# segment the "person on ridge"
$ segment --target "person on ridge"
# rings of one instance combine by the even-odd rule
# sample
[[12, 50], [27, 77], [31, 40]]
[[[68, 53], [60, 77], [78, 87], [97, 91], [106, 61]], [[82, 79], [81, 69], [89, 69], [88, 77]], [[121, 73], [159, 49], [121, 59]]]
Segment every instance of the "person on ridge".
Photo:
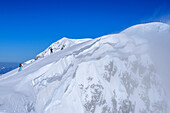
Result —
[[19, 66], [19, 70], [17, 71], [21, 71], [23, 66], [22, 65], [20, 62]]
[[52, 54], [53, 53], [53, 49], [51, 47], [50, 49], [50, 53]]

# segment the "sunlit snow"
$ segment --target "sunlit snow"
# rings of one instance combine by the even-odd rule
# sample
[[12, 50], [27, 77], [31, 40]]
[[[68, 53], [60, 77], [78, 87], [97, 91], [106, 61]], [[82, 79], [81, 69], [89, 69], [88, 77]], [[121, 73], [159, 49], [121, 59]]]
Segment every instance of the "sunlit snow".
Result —
[[[155, 46], [154, 39], [157, 43], [160, 40], [169, 40], [170, 32], [170, 25], [162, 23], [149, 23], [147, 24], [142, 24], [131, 27], [117, 34], [112, 34], [93, 39], [72, 39], [64, 38], [54, 43], [44, 51], [37, 55], [35, 59], [25, 62], [22, 71], [18, 72], [18, 69], [13, 70], [2, 76], [0, 76], [0, 113], [167, 113], [168, 101], [165, 89], [161, 83], [161, 72], [159, 73], [158, 67], [155, 61], [156, 57], [152, 57], [155, 55]], [[53, 48], [54, 52], [50, 53], [50, 48]]]

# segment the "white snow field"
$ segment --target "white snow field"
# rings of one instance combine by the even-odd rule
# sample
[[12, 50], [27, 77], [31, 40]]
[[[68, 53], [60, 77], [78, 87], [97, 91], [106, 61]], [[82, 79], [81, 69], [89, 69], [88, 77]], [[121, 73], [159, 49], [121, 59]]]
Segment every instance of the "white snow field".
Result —
[[[25, 63], [22, 71], [18, 72], [18, 69], [13, 70], [0, 77], [0, 113], [167, 113], [168, 102], [165, 91], [161, 84], [160, 79], [162, 75], [159, 74], [152, 58], [153, 53], [152, 52], [154, 45], [151, 40], [156, 40], [170, 38], [170, 25], [156, 22], [154, 23], [142, 24], [131, 27], [117, 34], [106, 35], [95, 39], [72, 39], [64, 38], [54, 43], [48, 48], [37, 56], [35, 61], [31, 60]], [[54, 53], [50, 55], [50, 47], [54, 49]]]

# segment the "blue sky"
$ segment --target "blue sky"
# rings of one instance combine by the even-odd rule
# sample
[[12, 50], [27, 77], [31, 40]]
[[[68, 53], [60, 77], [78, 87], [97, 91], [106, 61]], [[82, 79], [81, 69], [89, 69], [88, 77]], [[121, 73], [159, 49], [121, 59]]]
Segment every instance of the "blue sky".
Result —
[[158, 0], [94, 0], [19, 0], [0, 0], [0, 62], [23, 62], [33, 58], [39, 53], [49, 46], [52, 43], [64, 37], [73, 38], [95, 38], [100, 36], [119, 32], [133, 25], [143, 23], [157, 21], [170, 22], [170, 1]]

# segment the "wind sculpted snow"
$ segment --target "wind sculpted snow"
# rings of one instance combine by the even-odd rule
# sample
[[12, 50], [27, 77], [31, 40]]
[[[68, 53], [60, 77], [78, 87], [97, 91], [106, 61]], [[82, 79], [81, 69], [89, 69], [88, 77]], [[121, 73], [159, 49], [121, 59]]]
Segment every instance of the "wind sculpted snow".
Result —
[[[0, 112], [7, 113], [81, 113], [157, 113], [166, 113], [168, 105], [166, 100], [165, 89], [161, 86], [159, 78], [160, 76], [156, 69], [149, 51], [150, 49], [150, 44], [146, 37], [150, 37], [150, 33], [154, 33], [158, 36], [161, 34], [170, 34], [170, 29], [169, 25], [158, 23], [153, 23], [151, 24], [146, 24], [132, 27], [118, 34], [114, 34], [108, 35], [94, 39], [90, 39], [81, 41], [76, 40], [79, 43], [70, 44], [70, 39], [65, 38], [60, 41], [53, 44], [49, 47], [61, 47], [57, 45], [65, 45], [63, 50], [59, 49], [52, 54], [47, 54], [49, 51], [48, 47], [44, 52], [39, 54], [37, 60], [24, 65], [22, 72], [17, 72], [17, 69], [10, 72], [0, 77]], [[140, 28], [144, 31], [138, 30]], [[161, 31], [161, 33], [156, 31]]]

